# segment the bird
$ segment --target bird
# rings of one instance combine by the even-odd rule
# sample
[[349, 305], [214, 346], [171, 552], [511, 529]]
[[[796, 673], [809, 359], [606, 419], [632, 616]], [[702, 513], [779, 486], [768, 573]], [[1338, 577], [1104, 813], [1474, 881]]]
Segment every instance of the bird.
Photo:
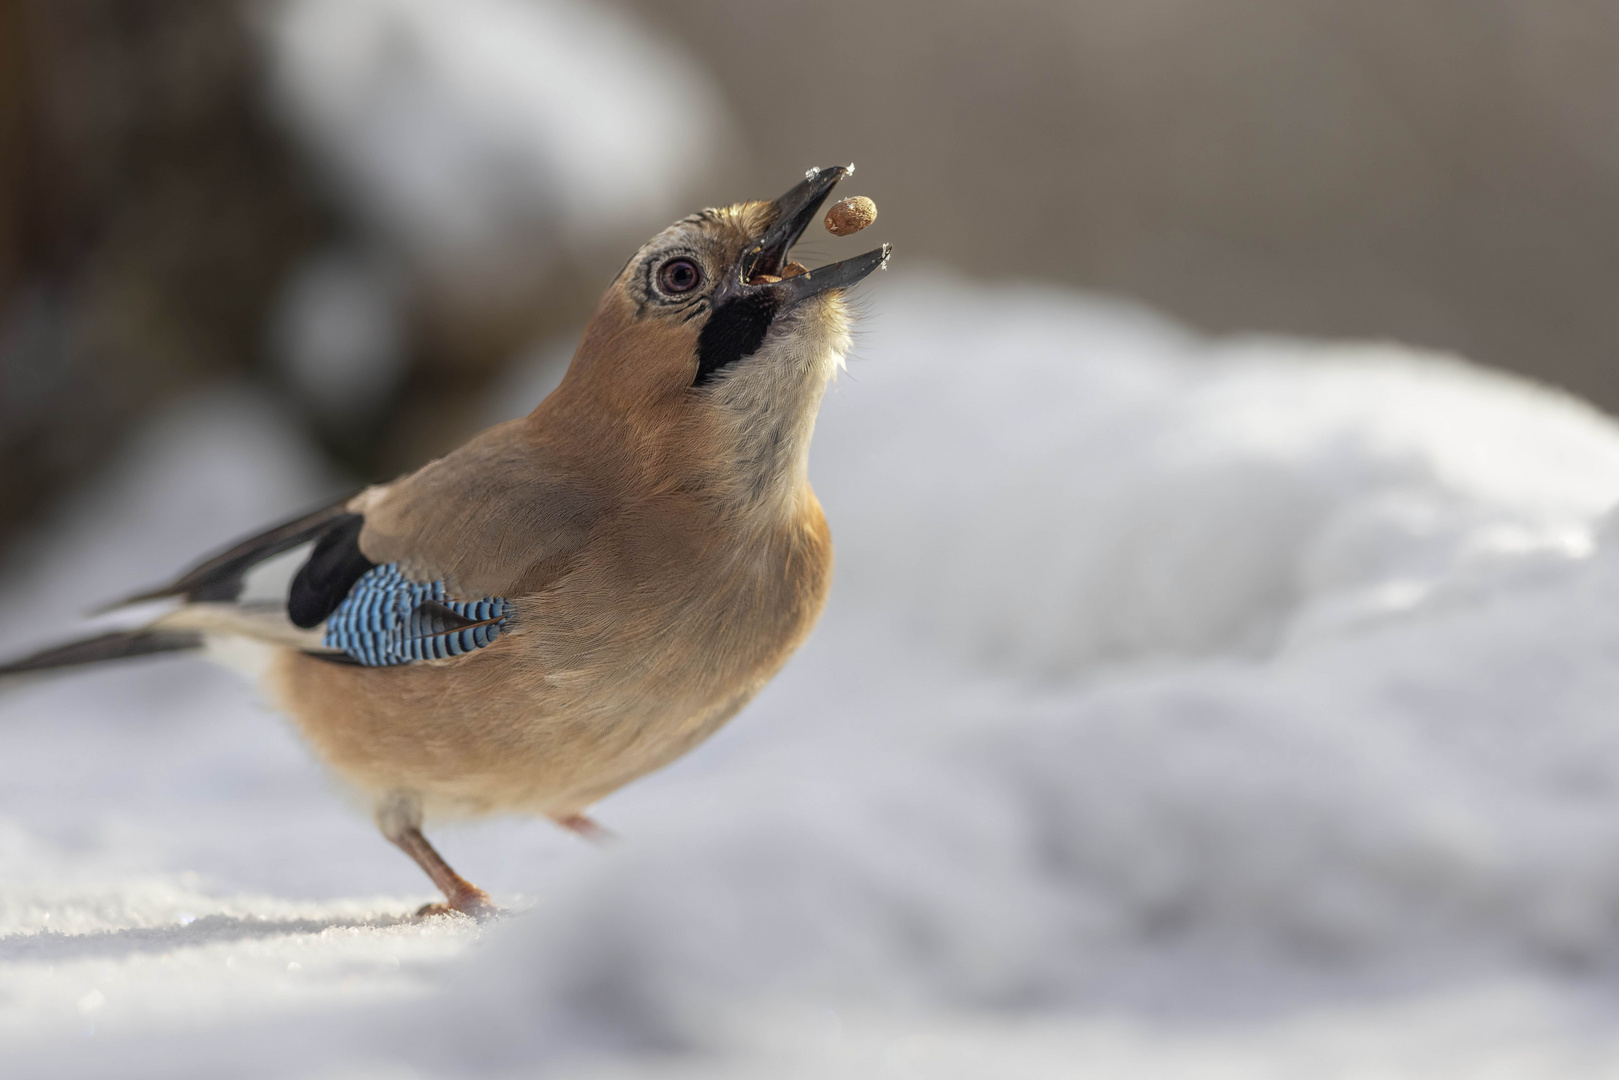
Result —
[[[0, 666], [0, 677], [28, 675], [108, 660], [199, 650], [249, 671], [331, 772], [366, 800], [383, 835], [418, 863], [445, 898], [417, 912], [488, 917], [503, 909], [448, 864], [423, 834], [423, 822], [512, 813], [536, 814], [589, 837], [602, 831], [586, 813], [606, 795], [687, 753], [739, 713], [806, 638], [826, 603], [833, 568], [830, 530], [808, 478], [808, 450], [823, 394], [851, 348], [850, 288], [890, 261], [890, 245], [811, 270], [790, 259], [790, 251], [851, 165], [812, 169], [780, 198], [705, 209], [661, 230], [629, 258], [595, 307], [561, 383], [526, 416], [495, 425], [423, 467], [267, 529], [201, 561], [169, 583], [108, 607], [162, 603], [163, 610], [140, 624], [44, 649]], [[298, 568], [280, 594], [258, 599], [246, 585], [268, 566], [292, 564]]]

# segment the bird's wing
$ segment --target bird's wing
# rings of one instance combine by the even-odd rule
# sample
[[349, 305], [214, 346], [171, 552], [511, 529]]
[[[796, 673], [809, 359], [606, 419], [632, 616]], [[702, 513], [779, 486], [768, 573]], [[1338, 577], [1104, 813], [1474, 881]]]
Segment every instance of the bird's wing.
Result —
[[[521, 439], [511, 425], [502, 425], [420, 470], [390, 484], [374, 487], [251, 537], [202, 562], [168, 585], [131, 598], [130, 602], [176, 596], [188, 602], [189, 609], [161, 621], [164, 626], [202, 626], [288, 641], [317, 634], [326, 654], [374, 667], [454, 656], [488, 644], [509, 626], [512, 598], [532, 593], [565, 568], [586, 542], [601, 505], [578, 480], [545, 463], [543, 450]], [[310, 550], [285, 592], [283, 633], [263, 622], [263, 609], [244, 598], [244, 580], [256, 566], [307, 544]]]
[[318, 509], [281, 523], [243, 540], [197, 564], [166, 585], [137, 594], [108, 605], [110, 609], [158, 599], [179, 598], [189, 602], [223, 602], [236, 600], [242, 593], [246, 577], [254, 568], [273, 558], [300, 546], [318, 540], [348, 515], [347, 506], [356, 496], [351, 494]]
[[365, 519], [353, 542], [373, 564], [397, 564], [408, 579], [421, 583], [443, 581], [449, 593], [464, 596], [518, 596], [536, 592], [585, 545], [596, 522], [609, 507], [601, 491], [576, 470], [563, 466], [525, 436], [520, 420], [493, 427], [449, 455], [388, 486], [363, 493], [352, 505]]

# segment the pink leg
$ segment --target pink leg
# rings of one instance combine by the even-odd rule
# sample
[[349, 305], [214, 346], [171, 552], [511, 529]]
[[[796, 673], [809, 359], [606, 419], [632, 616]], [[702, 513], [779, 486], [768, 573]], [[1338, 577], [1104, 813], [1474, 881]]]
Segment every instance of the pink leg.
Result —
[[617, 840], [616, 835], [584, 814], [577, 813], [554, 819], [558, 825], [575, 833], [583, 838], [598, 844], [605, 844]]
[[417, 913], [418, 917], [455, 912], [481, 919], [498, 914], [500, 910], [485, 892], [457, 874], [427, 840], [420, 830], [420, 807], [414, 799], [395, 796], [378, 809], [377, 820], [385, 836], [412, 857], [446, 896], [446, 902], [425, 905]]

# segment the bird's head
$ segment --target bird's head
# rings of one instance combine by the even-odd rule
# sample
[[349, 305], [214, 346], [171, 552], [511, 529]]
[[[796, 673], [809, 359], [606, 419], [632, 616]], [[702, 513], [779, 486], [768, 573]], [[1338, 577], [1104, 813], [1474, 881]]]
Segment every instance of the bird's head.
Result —
[[659, 232], [631, 257], [603, 297], [559, 390], [557, 403], [630, 427], [641, 449], [730, 469], [743, 488], [773, 488], [802, 469], [814, 420], [826, 384], [849, 347], [850, 320], [844, 291], [887, 262], [889, 246], [810, 271], [789, 260], [789, 250], [817, 215], [830, 191], [854, 166], [814, 169], [780, 198], [700, 211]]

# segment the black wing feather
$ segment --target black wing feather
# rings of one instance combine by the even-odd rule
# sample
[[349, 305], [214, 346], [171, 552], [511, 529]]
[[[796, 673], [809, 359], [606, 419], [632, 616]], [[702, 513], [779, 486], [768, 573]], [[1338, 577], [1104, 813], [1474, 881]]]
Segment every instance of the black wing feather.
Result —
[[350, 513], [336, 519], [326, 526], [310, 557], [294, 578], [288, 598], [287, 608], [290, 620], [299, 628], [311, 628], [325, 620], [345, 598], [357, 580], [376, 565], [360, 551], [358, 540], [365, 521], [362, 515]]
[[182, 597], [189, 602], [234, 600], [241, 594], [245, 574], [256, 565], [313, 539], [330, 529], [340, 519], [353, 516], [346, 511], [345, 506], [353, 497], [352, 493], [338, 501], [269, 529], [209, 558], [166, 586], [127, 598], [112, 607], [171, 597]]

